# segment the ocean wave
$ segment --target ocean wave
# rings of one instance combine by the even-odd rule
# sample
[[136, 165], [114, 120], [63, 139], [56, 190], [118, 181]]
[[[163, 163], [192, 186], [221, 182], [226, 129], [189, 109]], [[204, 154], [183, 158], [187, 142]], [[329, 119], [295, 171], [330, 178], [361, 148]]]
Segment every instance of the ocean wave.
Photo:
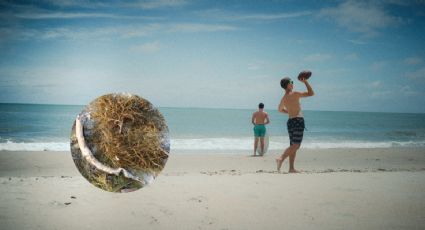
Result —
[[[171, 150], [201, 150], [217, 151], [228, 150], [239, 150], [250, 151], [253, 147], [253, 138], [202, 138], [198, 139], [171, 139]], [[417, 141], [395, 142], [397, 141], [379, 142], [351, 141], [342, 141], [332, 142], [324, 140], [320, 141], [315, 140], [314, 142], [308, 141], [303, 142], [302, 148], [311, 149], [321, 149], [344, 148], [380, 148], [403, 147], [425, 147], [425, 141]], [[69, 142], [22, 142], [18, 143], [9, 140], [0, 144], [0, 150], [15, 151], [70, 151], [70, 146]], [[278, 138], [274, 137], [270, 139], [269, 146], [269, 150], [282, 150], [288, 147], [288, 142], [283, 140], [283, 138]]]
[[9, 141], [9, 140], [3, 143], [0, 143], [0, 150], [15, 151], [69, 151], [70, 149], [70, 143], [68, 142], [17, 142]]
[[422, 137], [424, 136], [424, 132], [408, 131], [394, 131], [390, 132], [387, 132], [386, 135], [390, 137], [398, 138], [411, 137]]
[[[252, 150], [253, 146], [253, 142], [252, 138], [205, 138], [203, 139], [176, 139], [171, 141], [172, 149], [185, 150]], [[311, 149], [321, 149], [344, 148], [380, 148], [403, 147], [425, 147], [425, 141], [417, 142], [412, 141], [400, 142], [395, 141], [381, 142], [350, 141], [341, 141], [333, 142], [325, 140], [319, 141], [306, 141], [302, 143], [302, 148]], [[270, 138], [269, 146], [269, 150], [282, 150], [288, 147], [288, 142], [278, 138]]]

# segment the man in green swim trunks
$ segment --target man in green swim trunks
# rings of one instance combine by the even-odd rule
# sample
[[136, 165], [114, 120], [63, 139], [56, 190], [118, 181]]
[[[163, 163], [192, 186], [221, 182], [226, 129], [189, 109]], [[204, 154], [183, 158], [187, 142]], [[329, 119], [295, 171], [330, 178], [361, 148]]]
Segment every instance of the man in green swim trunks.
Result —
[[266, 131], [266, 129], [265, 125], [270, 123], [270, 121], [269, 117], [267, 113], [263, 111], [264, 107], [264, 103], [260, 103], [258, 107], [258, 111], [254, 112], [252, 116], [252, 123], [254, 126], [254, 134], [255, 138], [254, 143], [254, 155], [252, 156], [256, 156], [256, 152], [258, 145], [258, 139], [260, 139], [260, 149], [261, 147], [260, 155], [261, 157], [264, 153], [264, 139]]

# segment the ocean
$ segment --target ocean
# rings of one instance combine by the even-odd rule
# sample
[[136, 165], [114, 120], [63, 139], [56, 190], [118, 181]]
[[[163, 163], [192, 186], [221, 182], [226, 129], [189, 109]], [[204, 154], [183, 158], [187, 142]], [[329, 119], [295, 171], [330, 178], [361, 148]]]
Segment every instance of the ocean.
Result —
[[[306, 129], [302, 148], [324, 149], [331, 148], [377, 148], [400, 147], [425, 147], [425, 114], [389, 113], [352, 112], [304, 111]], [[253, 134], [251, 116], [255, 109], [218, 109], [196, 108], [165, 108], [159, 108], [166, 120], [169, 128], [171, 141], [171, 153], [191, 151], [201, 152], [252, 152]], [[85, 106], [59, 105], [11, 104], [0, 104], [0, 150], [21, 151], [70, 151], [69, 139], [73, 121]], [[267, 127], [267, 133], [270, 138], [269, 150], [283, 150], [289, 143], [286, 127], [287, 116], [274, 110], [266, 110], [270, 116], [271, 122]]]

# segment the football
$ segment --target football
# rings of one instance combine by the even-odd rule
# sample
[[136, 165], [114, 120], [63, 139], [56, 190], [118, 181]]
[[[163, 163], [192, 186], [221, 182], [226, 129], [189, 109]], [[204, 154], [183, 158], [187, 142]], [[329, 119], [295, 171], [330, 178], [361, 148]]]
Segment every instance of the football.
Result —
[[305, 70], [303, 71], [301, 71], [298, 76], [298, 80], [300, 80], [304, 78], [305, 79], [309, 79], [311, 77], [312, 73], [311, 71]]

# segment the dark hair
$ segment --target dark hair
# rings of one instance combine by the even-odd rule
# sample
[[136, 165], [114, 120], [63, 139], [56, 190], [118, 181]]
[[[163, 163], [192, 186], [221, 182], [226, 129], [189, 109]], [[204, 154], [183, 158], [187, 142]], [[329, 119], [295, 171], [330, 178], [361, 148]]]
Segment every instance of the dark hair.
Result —
[[287, 89], [286, 88], [290, 82], [292, 80], [288, 77], [286, 77], [282, 79], [281, 80], [280, 84], [283, 89]]
[[259, 103], [258, 107], [261, 109], [265, 108], [264, 107], [264, 104], [263, 103]]

